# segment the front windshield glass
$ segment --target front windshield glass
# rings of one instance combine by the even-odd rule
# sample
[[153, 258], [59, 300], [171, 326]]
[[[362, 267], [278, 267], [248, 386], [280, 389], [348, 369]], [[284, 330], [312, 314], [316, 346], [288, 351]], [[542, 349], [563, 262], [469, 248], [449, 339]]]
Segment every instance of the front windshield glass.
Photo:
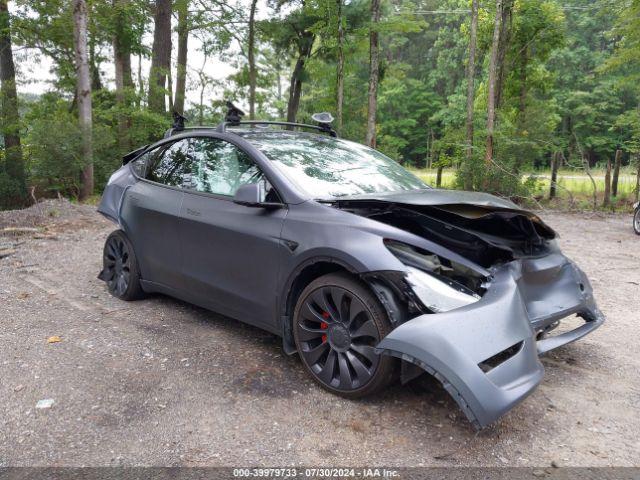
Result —
[[329, 199], [351, 195], [422, 189], [430, 188], [390, 158], [372, 149], [356, 143], [336, 138], [282, 131], [274, 132], [246, 133], [244, 137], [263, 153], [293, 182], [316, 199]]

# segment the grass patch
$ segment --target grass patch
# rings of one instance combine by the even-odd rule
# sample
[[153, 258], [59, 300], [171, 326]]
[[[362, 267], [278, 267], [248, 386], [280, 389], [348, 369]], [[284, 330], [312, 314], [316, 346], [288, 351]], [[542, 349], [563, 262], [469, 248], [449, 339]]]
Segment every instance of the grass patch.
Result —
[[[593, 202], [593, 184], [588, 175], [582, 171], [570, 170], [559, 170], [558, 175], [557, 199], [562, 203], [573, 197], [576, 207], [580, 208], [591, 209]], [[628, 167], [621, 169], [618, 182], [618, 197], [612, 197], [612, 207], [616, 209], [629, 210], [635, 199], [636, 173], [632, 169]], [[548, 198], [551, 181], [551, 170], [543, 170], [525, 173], [522, 176], [523, 181], [533, 175], [536, 179], [536, 186], [534, 195], [538, 201]], [[597, 205], [601, 207], [605, 186], [605, 171], [601, 169], [594, 169], [591, 173], [596, 187]], [[437, 174], [436, 169], [409, 169], [412, 173], [428, 184], [435, 187]], [[450, 169], [442, 171], [442, 188], [454, 189], [456, 181], [456, 170]]]

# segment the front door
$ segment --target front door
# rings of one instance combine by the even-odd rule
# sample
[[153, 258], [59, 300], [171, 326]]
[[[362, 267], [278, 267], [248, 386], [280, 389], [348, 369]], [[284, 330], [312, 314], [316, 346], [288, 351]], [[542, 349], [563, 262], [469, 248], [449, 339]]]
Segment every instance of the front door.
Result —
[[277, 194], [271, 187], [258, 167], [246, 153], [231, 143], [211, 137], [192, 137], [189, 152], [192, 159], [191, 189], [185, 189], [180, 213], [181, 223], [179, 231], [182, 256], [182, 271], [189, 294], [198, 296], [198, 303], [235, 318], [270, 329], [276, 326], [271, 324], [276, 316], [277, 286], [278, 270], [283, 249], [279, 242], [284, 219], [287, 212], [286, 208], [268, 209], [243, 206], [234, 203], [231, 199], [240, 185], [263, 182], [269, 201], [278, 201]]

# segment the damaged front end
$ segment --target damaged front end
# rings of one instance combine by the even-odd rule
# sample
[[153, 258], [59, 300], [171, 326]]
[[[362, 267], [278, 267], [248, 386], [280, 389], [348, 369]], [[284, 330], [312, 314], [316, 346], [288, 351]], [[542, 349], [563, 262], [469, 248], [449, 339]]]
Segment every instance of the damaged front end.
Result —
[[[476, 428], [483, 428], [498, 419], [530, 394], [543, 378], [544, 370], [538, 356], [578, 339], [596, 329], [605, 320], [596, 305], [590, 283], [582, 271], [559, 251], [554, 240], [556, 234], [536, 216], [507, 203], [498, 205], [402, 203], [377, 199], [350, 199], [339, 202], [337, 207], [399, 228], [441, 245], [473, 262], [478, 268], [470, 268], [419, 247], [389, 239], [385, 240], [386, 248], [407, 267], [403, 280], [393, 279], [396, 286], [420, 313], [404, 314], [404, 321], [396, 321], [394, 330], [376, 346], [379, 353], [394, 356], [435, 376], [452, 396]], [[564, 319], [574, 315], [584, 320], [578, 328], [553, 336], [552, 331]], [[395, 307], [396, 317], [402, 309]]]

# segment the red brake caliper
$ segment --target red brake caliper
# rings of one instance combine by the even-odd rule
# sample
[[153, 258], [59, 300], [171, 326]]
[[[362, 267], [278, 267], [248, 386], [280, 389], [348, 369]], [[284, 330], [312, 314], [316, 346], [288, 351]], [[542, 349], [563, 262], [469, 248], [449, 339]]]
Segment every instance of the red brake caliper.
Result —
[[[325, 330], [328, 328], [328, 324], [325, 322], [321, 322], [320, 328], [323, 330]], [[329, 317], [329, 313], [327, 312], [323, 312], [322, 315], [323, 318], [328, 319]], [[322, 336], [322, 341], [324, 344], [327, 340], [327, 336], [328, 335], [324, 334]]]

